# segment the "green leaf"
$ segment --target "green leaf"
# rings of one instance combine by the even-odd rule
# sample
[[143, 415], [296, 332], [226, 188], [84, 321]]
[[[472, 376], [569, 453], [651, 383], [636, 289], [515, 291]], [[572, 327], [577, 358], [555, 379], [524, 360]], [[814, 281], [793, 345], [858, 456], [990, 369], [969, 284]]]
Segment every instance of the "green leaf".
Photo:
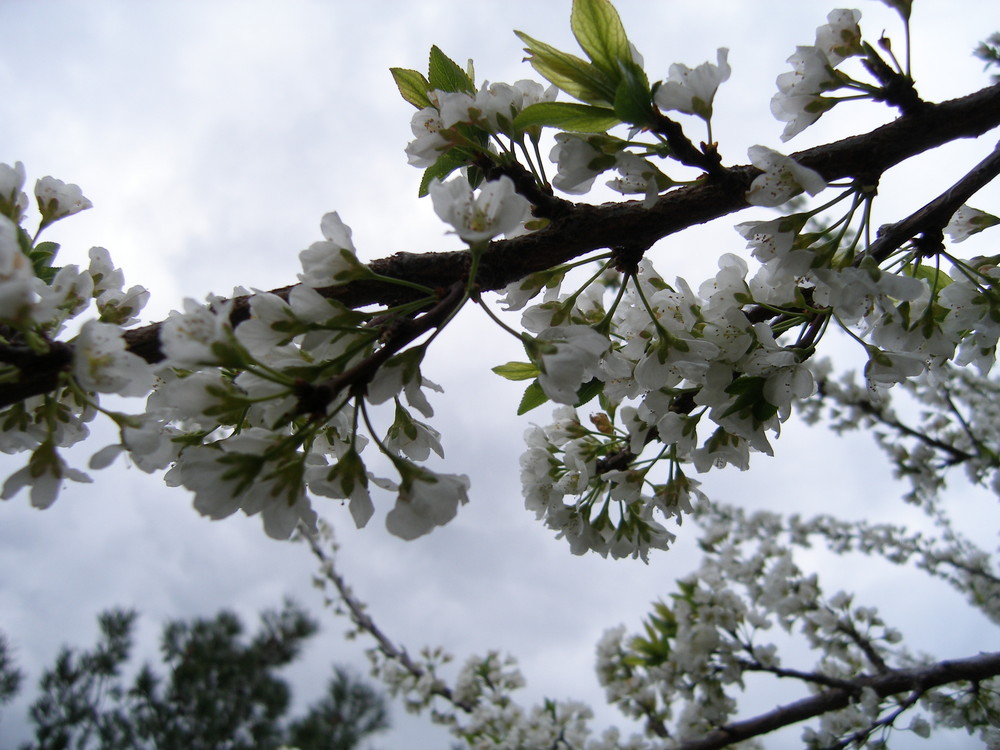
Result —
[[474, 83], [460, 66], [448, 57], [436, 46], [432, 46], [429, 57], [429, 89], [440, 90], [450, 92], [463, 92], [474, 94], [475, 89]]
[[766, 378], [761, 376], [741, 376], [736, 379], [725, 389], [726, 393], [736, 396], [733, 403], [722, 416], [722, 418], [749, 410], [755, 420], [759, 423], [765, 422], [777, 413], [777, 407], [769, 403], [764, 396], [763, 392]]
[[640, 126], [646, 126], [654, 124], [654, 118], [652, 104], [652, 96], [648, 79], [642, 68], [631, 62], [621, 64], [622, 78], [616, 92], [614, 106], [615, 114], [623, 121]]
[[940, 270], [926, 264], [915, 265], [909, 264], [902, 269], [904, 274], [915, 278], [927, 280], [932, 289], [940, 290], [953, 283], [953, 279], [947, 274]]
[[577, 392], [577, 407], [584, 405], [603, 392], [603, 382], [595, 378], [587, 383], [583, 384]]
[[607, 108], [567, 102], [541, 102], [529, 106], [520, 112], [516, 117], [513, 124], [516, 129], [522, 130], [535, 126], [545, 126], [558, 128], [565, 131], [589, 133], [603, 133], [621, 122], [614, 111]]
[[431, 102], [427, 96], [430, 85], [426, 77], [418, 71], [400, 68], [390, 68], [390, 71], [403, 99], [419, 109], [431, 106]]
[[617, 80], [597, 67], [576, 56], [562, 52], [519, 31], [514, 32], [527, 46], [526, 50], [529, 54], [528, 61], [538, 73], [572, 97], [591, 104], [609, 106], [613, 103]]
[[548, 399], [537, 380], [536, 380], [528, 386], [523, 395], [517, 410], [517, 415], [520, 416], [546, 403]]
[[46, 241], [38, 243], [32, 250], [31, 254], [39, 259], [47, 258], [49, 265], [57, 254], [60, 247], [58, 243]]
[[31, 262], [34, 273], [47, 284], [51, 284], [56, 274], [59, 269], [51, 266], [61, 246], [57, 243], [48, 241], [39, 243], [29, 250], [27, 254]]
[[513, 381], [527, 380], [538, 377], [539, 371], [533, 363], [512, 361], [502, 365], [493, 367], [492, 371], [504, 378]]
[[453, 149], [442, 153], [434, 164], [426, 169], [423, 174], [419, 188], [418, 197], [425, 197], [429, 192], [429, 186], [432, 180], [436, 179], [443, 180], [454, 171], [465, 165], [466, 161], [457, 151]]
[[571, 15], [571, 28], [580, 45], [594, 63], [614, 78], [619, 75], [619, 63], [633, 63], [631, 50], [625, 31], [618, 14], [610, 0], [574, 0]]

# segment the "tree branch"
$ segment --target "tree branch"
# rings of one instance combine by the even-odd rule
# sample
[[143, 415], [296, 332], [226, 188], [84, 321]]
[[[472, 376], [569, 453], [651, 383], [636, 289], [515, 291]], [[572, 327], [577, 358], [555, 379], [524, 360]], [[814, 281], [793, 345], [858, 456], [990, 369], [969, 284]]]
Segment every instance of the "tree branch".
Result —
[[434, 328], [441, 327], [453, 311], [464, 302], [465, 283], [455, 282], [450, 290], [434, 307], [416, 318], [405, 318], [395, 324], [387, 335], [384, 344], [373, 353], [354, 366], [318, 385], [304, 383], [298, 391], [300, 413], [324, 414], [328, 406], [346, 389], [366, 385], [374, 376], [378, 369], [396, 353], [420, 336]]
[[1000, 172], [1000, 142], [994, 151], [954, 185], [905, 219], [882, 228], [880, 235], [867, 249], [866, 254], [879, 262], [884, 260], [907, 241], [921, 233], [937, 232], [937, 245], [940, 246], [940, 233], [954, 214], [972, 195], [997, 177]]
[[[760, 170], [744, 165], [720, 169], [715, 177], [668, 192], [647, 210], [639, 200], [599, 205], [574, 204], [551, 197], [550, 212], [558, 205], [550, 225], [537, 232], [512, 239], [492, 242], [482, 256], [476, 281], [481, 291], [495, 291], [535, 272], [546, 270], [596, 250], [627, 244], [647, 247], [661, 239], [695, 225], [702, 224], [748, 207], [744, 194]], [[878, 175], [908, 158], [960, 138], [975, 138], [1000, 125], [1000, 83], [962, 98], [920, 108], [870, 132], [793, 154], [798, 163], [820, 172], [828, 181], [861, 175]], [[447, 288], [463, 278], [469, 267], [468, 251], [417, 254], [402, 252], [370, 263], [371, 269], [380, 275], [411, 281], [432, 288]], [[0, 408], [55, 389], [66, 366], [38, 356], [25, 362], [18, 380], [0, 385]], [[414, 292], [387, 282], [365, 280], [325, 289], [321, 293], [353, 308], [371, 305], [390, 305], [413, 299]], [[159, 343], [159, 322], [124, 333], [128, 349], [153, 364], [164, 359]], [[232, 318], [235, 325], [249, 318], [249, 297], [235, 299]], [[286, 299], [292, 285], [272, 291]]]
[[957, 660], [945, 660], [928, 666], [894, 670], [874, 677], [864, 676], [853, 680], [851, 689], [833, 688], [752, 718], [724, 726], [698, 739], [681, 742], [678, 750], [713, 750], [768, 733], [798, 722], [847, 707], [863, 689], [870, 688], [883, 698], [897, 693], [914, 692], [921, 695], [933, 688], [960, 681], [977, 682], [1000, 675], [1000, 651]]
[[[367, 633], [376, 641], [378, 649], [387, 658], [396, 662], [417, 680], [423, 679], [427, 673], [411, 659], [405, 648], [400, 648], [380, 629], [366, 612], [363, 604], [356, 599], [344, 579], [335, 569], [333, 558], [324, 551], [317, 536], [301, 525], [298, 530], [309, 546], [311, 551], [320, 563], [322, 575], [333, 584], [348, 610], [351, 621], [361, 630]], [[456, 699], [450, 689], [442, 681], [434, 679], [430, 692], [441, 697], [456, 707], [466, 712], [472, 712], [473, 706]]]

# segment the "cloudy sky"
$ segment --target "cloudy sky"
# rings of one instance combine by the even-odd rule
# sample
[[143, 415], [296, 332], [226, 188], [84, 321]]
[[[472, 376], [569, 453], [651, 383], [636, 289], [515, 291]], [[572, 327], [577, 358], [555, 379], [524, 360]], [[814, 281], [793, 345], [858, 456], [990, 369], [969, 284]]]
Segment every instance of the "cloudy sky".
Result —
[[[24, 161], [30, 181], [47, 174], [81, 186], [96, 208], [52, 227], [49, 238], [64, 243], [61, 263], [83, 263], [92, 244], [107, 247], [127, 278], [152, 290], [147, 320], [159, 320], [185, 298], [229, 293], [235, 284], [269, 290], [295, 281], [298, 252], [319, 238], [319, 217], [334, 209], [351, 226], [361, 258], [459, 248], [425, 202], [415, 199], [420, 174], [404, 161], [412, 108], [397, 96], [388, 67], [424, 68], [431, 43], [460, 61], [473, 57], [479, 80], [510, 81], [531, 76], [513, 27], [565, 49], [575, 49], [568, 27], [569, 0], [426, 0], [420, 3], [283, 0], [111, 1], [3, 0], [0, 4], [0, 92], [0, 162]], [[488, 369], [521, 354], [474, 309], [445, 333], [426, 375], [444, 386], [433, 425], [443, 432], [447, 471], [471, 475], [471, 502], [451, 525], [415, 542], [402, 542], [383, 531], [381, 514], [360, 532], [340, 504], [320, 501], [320, 512], [338, 529], [341, 568], [383, 628], [412, 650], [441, 643], [461, 661], [495, 648], [518, 655], [529, 683], [525, 704], [546, 696], [589, 700], [598, 710], [597, 727], [614, 720], [592, 675], [593, 645], [605, 629], [623, 622], [636, 629], [649, 606], [694, 566], [692, 529], [686, 526], [676, 549], [643, 563], [573, 556], [522, 508], [517, 463], [527, 419], [514, 416], [521, 387], [495, 378]], [[323, 631], [291, 675], [301, 701], [317, 696], [333, 661], [365, 667], [361, 644], [340, 639], [346, 624], [326, 614], [309, 582], [314, 565], [305, 548], [266, 539], [256, 518], [209, 522], [192, 511], [188, 495], [136, 470], [119, 466], [97, 474], [93, 485], [71, 485], [44, 514], [19, 496], [0, 507], [0, 622], [32, 684], [62, 643], [91, 644], [98, 611], [118, 604], [142, 611], [138, 652], [151, 657], [161, 624], [170, 617], [207, 616], [226, 606], [252, 621], [258, 611], [291, 594], [323, 618]], [[819, 2], [775, 2], [619, 0], [618, 7], [652, 79], [665, 77], [671, 63], [699, 64], [729, 46], [733, 75], [717, 97], [714, 131], [726, 163], [742, 163], [755, 142], [783, 149], [768, 108], [774, 81], [796, 44], [808, 44], [830, 8]], [[749, 474], [723, 473], [705, 480], [710, 495], [748, 505], [916, 523], [871, 444], [789, 424], [774, 460], [758, 457]], [[852, 567], [815, 553], [804, 561], [829, 573], [828, 591], [852, 585], [912, 639], [913, 648], [949, 657], [1000, 647], [998, 636], [978, 615], [943, 618], [926, 614], [932, 600], [936, 611], [963, 610], [959, 597], [921, 579], [917, 590], [903, 571], [871, 564]], [[987, 82], [970, 50], [1000, 23], [993, 0], [965, 0], [960, 15], [948, 0], [918, 0], [914, 13], [915, 73], [921, 95], [934, 101], [972, 92]], [[990, 139], [954, 145], [886, 177], [883, 221], [899, 219], [952, 182], [994, 146]], [[725, 221], [660, 243], [653, 256], [664, 276], [687, 275], [695, 285], [712, 272], [719, 252], [741, 252], [742, 241]], [[839, 108], [788, 146], [797, 149], [867, 130], [892, 116], [864, 105]], [[398, 710], [381, 746], [431, 750], [449, 745], [445, 732]], [[883, 5], [867, 0], [862, 25], [874, 40], [883, 29], [902, 47], [899, 20]], [[954, 500], [973, 509], [978, 530], [996, 528], [996, 500], [963, 487]], [[22, 740], [28, 692], [0, 716], [0, 748]], [[114, 438], [104, 425], [95, 425], [93, 440], [71, 456], [78, 465]], [[1000, 195], [994, 187], [977, 205], [997, 212]], [[1, 457], [4, 474], [23, 466], [24, 456]]]

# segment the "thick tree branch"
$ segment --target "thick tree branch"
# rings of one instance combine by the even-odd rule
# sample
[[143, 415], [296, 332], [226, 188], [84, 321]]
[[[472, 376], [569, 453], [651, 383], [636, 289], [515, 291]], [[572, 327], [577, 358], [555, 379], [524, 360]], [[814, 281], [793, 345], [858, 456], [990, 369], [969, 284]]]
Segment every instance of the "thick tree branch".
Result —
[[966, 659], [941, 661], [928, 666], [893, 670], [875, 677], [863, 676], [852, 681], [852, 689], [834, 688], [822, 691], [814, 695], [747, 720], [733, 723], [720, 728], [699, 739], [682, 742], [679, 746], [680, 750], [713, 750], [768, 733], [795, 723], [847, 707], [866, 688], [872, 689], [881, 697], [907, 692], [922, 694], [933, 688], [955, 682], [980, 682], [1000, 675], [1000, 652], [980, 654]]
[[[599, 205], [575, 204], [551, 198], [555, 216], [546, 228], [528, 235], [492, 243], [482, 255], [477, 281], [482, 291], [498, 290], [527, 275], [553, 267], [593, 251], [625, 244], [648, 247], [666, 236], [747, 208], [744, 196], [758, 170], [746, 165], [721, 169], [713, 178], [666, 193], [648, 210], [639, 200]], [[1000, 83], [965, 97], [938, 104], [929, 104], [871, 132], [792, 154], [801, 164], [818, 171], [829, 181], [860, 175], [876, 176], [908, 158], [960, 138], [976, 138], [1000, 125]], [[465, 277], [469, 267], [468, 251], [421, 254], [401, 253], [370, 263], [372, 270], [381, 275], [411, 281], [432, 288], [448, 288]], [[0, 407], [55, 389], [64, 366], [42, 358], [24, 363], [20, 379], [0, 386]], [[353, 308], [371, 305], [392, 305], [412, 298], [412, 292], [388, 282], [361, 281], [322, 290], [325, 295]], [[163, 359], [159, 344], [159, 323], [125, 332], [127, 348], [152, 363]], [[248, 298], [235, 299], [233, 322], [237, 324], [249, 316]], [[292, 286], [273, 291], [286, 298]]]

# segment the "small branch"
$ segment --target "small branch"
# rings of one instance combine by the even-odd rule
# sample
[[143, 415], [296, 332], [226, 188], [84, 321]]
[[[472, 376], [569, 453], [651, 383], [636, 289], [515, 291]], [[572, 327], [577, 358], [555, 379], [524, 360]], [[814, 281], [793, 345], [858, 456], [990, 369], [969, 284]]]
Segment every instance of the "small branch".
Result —
[[832, 677], [815, 672], [805, 672], [798, 670], [766, 666], [757, 661], [740, 660], [740, 665], [747, 671], [766, 672], [780, 678], [796, 679], [808, 683], [832, 688], [851, 689], [851, 681]]
[[540, 187], [534, 175], [519, 163], [499, 165], [484, 157], [477, 161], [476, 165], [482, 170], [487, 180], [495, 180], [502, 176], [508, 176], [514, 183], [516, 191], [532, 203], [532, 212], [535, 216], [552, 219], [569, 214], [576, 204], [571, 201], [554, 196], [551, 188]]
[[897, 708], [887, 716], [873, 722], [867, 729], [856, 732], [835, 745], [831, 750], [837, 750], [852, 746], [861, 747], [861, 742], [878, 729], [891, 727], [899, 716], [914, 705], [920, 699], [921, 691], [915, 691], [897, 704]]
[[[599, 475], [610, 471], [625, 470], [638, 456], [632, 452], [630, 446], [626, 447], [611, 455], [606, 456], [598, 460], [595, 467], [595, 474]], [[683, 392], [673, 398], [669, 411], [680, 414], [689, 414], [696, 406], [692, 392]], [[657, 439], [659, 433], [655, 426], [649, 429], [644, 437], [644, 447]]]
[[868, 639], [860, 634], [850, 623], [839, 622], [837, 628], [840, 632], [848, 636], [853, 643], [861, 650], [869, 661], [880, 674], [886, 674], [891, 671], [887, 664]]
[[935, 233], [939, 235], [956, 211], [976, 192], [987, 185], [1000, 174], [1000, 143], [992, 153], [978, 164], [950, 188], [902, 221], [882, 227], [878, 238], [868, 248], [865, 254], [879, 262], [884, 261], [893, 252], [915, 236], [922, 233]]
[[[370, 635], [376, 641], [379, 650], [388, 658], [395, 661], [414, 677], [419, 680], [425, 676], [426, 672], [413, 662], [404, 648], [397, 647], [388, 636], [381, 631], [369, 615], [365, 613], [363, 604], [355, 598], [344, 580], [335, 569], [333, 559], [322, 549], [316, 536], [300, 526], [299, 530], [307, 542], [313, 554], [320, 562], [324, 577], [333, 584], [342, 600], [348, 609], [351, 621], [359, 628]], [[466, 712], [471, 712], [474, 707], [465, 703], [456, 701], [451, 690], [439, 680], [435, 680], [430, 692], [439, 696], [458, 708]]]
[[671, 151], [671, 156], [683, 164], [701, 169], [714, 178], [725, 177], [726, 171], [721, 165], [721, 158], [713, 144], [703, 144], [705, 151], [700, 151], [684, 133], [681, 125], [674, 120], [658, 112], [654, 114], [656, 122], [652, 130], [663, 135], [666, 139]]
[[677, 750], [714, 750], [765, 734], [795, 723], [847, 707], [863, 689], [870, 688], [881, 698], [904, 692], [915, 692], [921, 695], [936, 687], [961, 681], [976, 682], [1000, 676], [1000, 651], [957, 660], [946, 660], [922, 667], [895, 670], [873, 677], [865, 676], [851, 681], [851, 688], [833, 688], [747, 720], [732, 723], [715, 730], [700, 738], [681, 742]]
[[457, 281], [447, 294], [431, 309], [414, 319], [407, 318], [395, 323], [382, 347], [354, 366], [318, 385], [305, 384], [300, 387], [298, 394], [301, 413], [322, 414], [345, 388], [363, 386], [369, 382], [381, 366], [404, 347], [425, 333], [444, 324], [449, 316], [464, 299], [465, 284]]
[[885, 415], [882, 409], [867, 401], [859, 400], [841, 402], [847, 406], [852, 406], [858, 409], [874, 421], [885, 425], [932, 448], [936, 449], [949, 455], [948, 465], [953, 465], [973, 459], [975, 456], [952, 445], [906, 425], [893, 417]]
[[936, 564], [945, 564], [961, 571], [971, 577], [976, 577], [981, 578], [993, 585], [1000, 586], [1000, 577], [997, 576], [984, 569], [943, 556], [939, 556], [933, 559]]

